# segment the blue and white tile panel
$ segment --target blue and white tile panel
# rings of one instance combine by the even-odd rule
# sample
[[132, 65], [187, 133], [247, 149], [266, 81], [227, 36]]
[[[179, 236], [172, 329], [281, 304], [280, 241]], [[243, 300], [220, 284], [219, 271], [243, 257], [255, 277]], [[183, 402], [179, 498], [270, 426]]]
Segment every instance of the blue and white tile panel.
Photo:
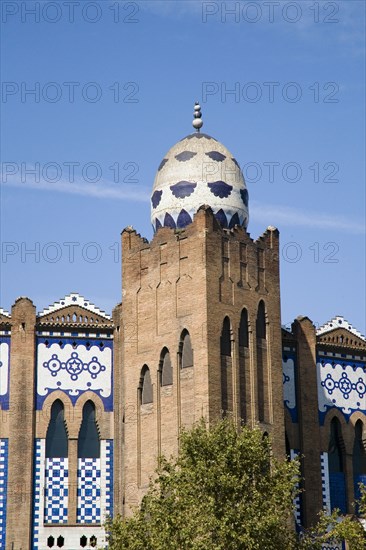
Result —
[[[294, 512], [296, 524], [300, 526], [301, 524], [301, 507], [300, 494], [299, 494], [295, 497], [294, 502], [295, 509]], [[299, 450], [291, 449], [290, 450], [290, 456], [291, 460], [293, 460], [298, 457], [300, 453]], [[295, 488], [299, 489], [299, 484], [297, 483]]]
[[92, 523], [101, 523], [101, 459], [91, 458], [79, 458], [78, 463], [77, 480], [78, 478], [77, 495], [77, 523], [89, 524]]
[[36, 404], [37, 410], [41, 410], [45, 399], [53, 391], [60, 390], [66, 393], [74, 405], [79, 397], [86, 391], [94, 391], [102, 400], [106, 411], [113, 411], [113, 394], [112, 390], [113, 378], [112, 370], [113, 352], [113, 340], [101, 338], [96, 340], [89, 338], [84, 339], [59, 337], [43, 337], [37, 337], [37, 387]]
[[9, 410], [9, 380], [10, 358], [10, 336], [1, 336], [0, 339], [0, 405], [3, 410]]
[[[48, 550], [47, 543], [47, 538], [52, 535], [56, 540], [59, 535], [63, 536], [65, 540], [65, 548], [80, 548], [80, 538], [83, 534], [89, 539], [94, 535], [97, 539], [98, 548], [106, 546], [106, 535], [102, 525], [98, 524], [85, 524], [78, 526], [69, 526], [65, 524], [46, 524], [44, 515], [45, 507], [45, 476], [46, 470], [45, 447], [45, 439], [36, 439], [35, 444], [33, 510], [33, 527], [32, 550]], [[111, 439], [107, 441], [101, 440], [101, 523], [103, 522], [108, 512], [108, 499], [106, 494], [107, 488], [108, 471], [113, 480], [113, 464], [111, 460], [114, 456], [107, 450], [113, 448]]]
[[6, 516], [7, 496], [8, 464], [8, 439], [1, 439], [0, 442], [0, 548], [5, 548], [6, 526]]
[[327, 411], [333, 408], [340, 410], [348, 421], [352, 413], [356, 411], [360, 411], [366, 414], [366, 363], [354, 360], [317, 356], [317, 373], [318, 395], [319, 418], [320, 424], [323, 425]]
[[322, 493], [322, 499], [323, 509], [330, 513], [331, 508], [330, 497], [329, 471], [328, 462], [328, 452], [322, 452], [320, 456], [321, 466]]
[[66, 524], [68, 519], [68, 458], [47, 458], [46, 461], [45, 488], [45, 509], [44, 514], [46, 523]]

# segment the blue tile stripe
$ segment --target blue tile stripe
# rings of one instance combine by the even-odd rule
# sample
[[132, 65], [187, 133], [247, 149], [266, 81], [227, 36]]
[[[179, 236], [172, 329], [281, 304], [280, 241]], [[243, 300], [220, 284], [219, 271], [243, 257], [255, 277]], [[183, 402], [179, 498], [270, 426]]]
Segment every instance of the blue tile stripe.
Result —
[[77, 476], [78, 480], [77, 499], [77, 523], [101, 523], [101, 466], [100, 459], [85, 458], [83, 459], [78, 459], [78, 467]]
[[[294, 501], [294, 505], [295, 509], [294, 510], [295, 520], [297, 525], [301, 526], [302, 522], [301, 505], [301, 497], [299, 493], [295, 498]], [[295, 449], [291, 449], [290, 452], [290, 457], [292, 460], [299, 456], [300, 452], [300, 451]], [[297, 483], [295, 488], [299, 489], [299, 484]]]
[[330, 496], [329, 481], [328, 458], [328, 452], [322, 452], [320, 456], [321, 466], [322, 493], [322, 501], [323, 509], [328, 511], [330, 514]]
[[41, 494], [41, 453], [42, 455], [41, 440], [36, 438], [35, 443], [34, 472], [33, 481], [33, 542], [32, 546], [33, 550], [38, 550], [39, 546], [39, 538], [40, 516]]
[[113, 517], [113, 478], [114, 474], [113, 467], [113, 440], [107, 440], [106, 443], [106, 515]]
[[7, 497], [8, 475], [8, 439], [1, 439], [0, 442], [0, 548], [5, 548], [6, 538], [6, 515]]

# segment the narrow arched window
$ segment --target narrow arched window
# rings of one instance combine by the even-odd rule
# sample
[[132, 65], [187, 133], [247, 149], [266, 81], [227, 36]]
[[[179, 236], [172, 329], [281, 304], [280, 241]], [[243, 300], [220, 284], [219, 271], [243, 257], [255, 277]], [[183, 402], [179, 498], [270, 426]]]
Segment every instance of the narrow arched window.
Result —
[[357, 420], [355, 427], [355, 435], [353, 451], [353, 467], [354, 475], [359, 475], [366, 476], [366, 453], [364, 444], [363, 439], [363, 425], [361, 420]]
[[[361, 498], [360, 483], [366, 484], [366, 454], [365, 447], [363, 439], [363, 424], [361, 420], [357, 420], [355, 427], [355, 434], [353, 450], [353, 466], [354, 486], [354, 490], [355, 500], [357, 501]], [[356, 513], [358, 513], [358, 509], [356, 509]]]
[[265, 339], [266, 337], [266, 325], [265, 310], [265, 306], [263, 301], [262, 299], [259, 303], [258, 308], [256, 324], [256, 330], [257, 338], [260, 338]]
[[44, 497], [44, 523], [60, 524], [67, 523], [68, 511], [68, 441], [65, 421], [64, 418], [64, 406], [61, 400], [57, 399], [53, 404], [51, 410], [51, 416], [46, 436], [45, 484]]
[[173, 371], [171, 363], [170, 354], [167, 348], [164, 348], [161, 354], [160, 365], [159, 364], [161, 386], [167, 386], [173, 384]]
[[141, 371], [140, 386], [140, 392], [141, 404], [147, 404], [153, 402], [153, 391], [151, 379], [150, 372], [149, 368], [145, 365]]
[[248, 314], [246, 309], [242, 309], [239, 330], [239, 347], [249, 347], [248, 323]]
[[329, 483], [330, 489], [330, 493], [331, 509], [339, 508], [342, 513], [347, 513], [346, 496], [344, 460], [344, 445], [342, 435], [340, 422], [337, 418], [333, 418], [330, 425], [330, 434], [328, 452]]
[[262, 299], [258, 305], [256, 324], [256, 337], [257, 369], [257, 383], [258, 417], [259, 421], [264, 421], [268, 420], [268, 383], [267, 360], [266, 322], [265, 304]]
[[230, 321], [228, 317], [225, 317], [223, 324], [220, 342], [221, 351], [221, 355], [230, 356], [231, 356], [231, 338]]
[[250, 375], [249, 362], [249, 354], [248, 350], [249, 346], [248, 317], [247, 309], [243, 309], [241, 313], [240, 323], [238, 332], [239, 346], [239, 394], [240, 418], [244, 423], [247, 419], [246, 409], [247, 407], [247, 387], [249, 387], [249, 379]]
[[83, 416], [78, 439], [78, 458], [100, 458], [100, 443], [98, 431], [96, 423], [96, 414], [95, 407], [92, 401], [88, 400], [83, 407]]
[[221, 404], [222, 414], [232, 413], [233, 409], [233, 392], [232, 369], [231, 344], [231, 326], [229, 317], [225, 317], [223, 323], [220, 341], [221, 369]]
[[68, 455], [68, 440], [64, 416], [64, 407], [62, 401], [58, 399], [53, 404], [51, 410], [51, 416], [46, 437], [46, 458], [66, 458]]
[[191, 340], [188, 331], [183, 331], [181, 339], [182, 345], [182, 354], [181, 367], [184, 368], [193, 367], [193, 352], [191, 344]]

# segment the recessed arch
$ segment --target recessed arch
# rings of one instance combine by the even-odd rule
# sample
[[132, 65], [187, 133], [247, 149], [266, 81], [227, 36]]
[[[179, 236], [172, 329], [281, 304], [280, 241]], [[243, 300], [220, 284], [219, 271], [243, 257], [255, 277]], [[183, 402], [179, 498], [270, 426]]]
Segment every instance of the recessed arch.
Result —
[[[239, 395], [240, 417], [243, 422], [246, 422], [247, 418], [247, 400], [247, 390], [250, 386], [250, 376], [249, 353], [249, 329], [248, 312], [246, 308], [243, 308], [241, 312], [238, 332], [239, 352]], [[249, 390], [248, 392], [248, 399], [249, 397]]]
[[260, 300], [260, 301], [258, 305], [256, 323], [256, 332], [257, 338], [258, 338], [266, 339], [266, 311], [265, 304], [263, 300]]
[[233, 379], [232, 356], [232, 332], [230, 319], [227, 315], [223, 321], [220, 340], [221, 376], [221, 405], [222, 415], [224, 416], [233, 412]]
[[346, 489], [345, 482], [345, 451], [341, 424], [338, 418], [335, 415], [330, 422], [328, 454], [329, 483], [330, 489], [330, 493], [331, 509], [339, 508], [342, 513], [347, 513]]
[[144, 365], [141, 371], [139, 388], [140, 394], [140, 401], [141, 405], [146, 404], [153, 403], [153, 390], [149, 366]]
[[161, 386], [168, 386], [173, 384], [173, 372], [170, 355], [168, 348], [164, 347], [161, 353], [160, 358], [159, 366], [160, 378], [160, 382]]
[[96, 411], [94, 403], [90, 400], [89, 400], [84, 404], [82, 416], [82, 422], [80, 428], [78, 440], [78, 458], [100, 458], [100, 441], [96, 421]]
[[60, 399], [56, 399], [53, 403], [51, 409], [51, 415], [46, 436], [46, 458], [67, 458], [68, 454], [68, 438], [64, 414], [64, 404]]
[[256, 320], [256, 342], [257, 364], [257, 390], [258, 412], [258, 420], [261, 422], [268, 420], [268, 386], [267, 341], [266, 314], [266, 309], [264, 301], [260, 300], [258, 304]]
[[180, 342], [181, 356], [181, 368], [193, 367], [194, 362], [193, 361], [193, 352], [190, 335], [188, 330], [184, 329], [181, 334]]

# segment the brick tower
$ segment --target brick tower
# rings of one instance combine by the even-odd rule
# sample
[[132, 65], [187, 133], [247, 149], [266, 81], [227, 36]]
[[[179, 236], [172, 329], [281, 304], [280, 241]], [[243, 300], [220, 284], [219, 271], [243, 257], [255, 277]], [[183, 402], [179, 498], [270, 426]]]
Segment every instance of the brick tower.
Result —
[[277, 229], [270, 227], [255, 242], [246, 231], [248, 220], [248, 192], [238, 163], [228, 150], [215, 139], [198, 131], [202, 125], [200, 109], [196, 104], [193, 126], [198, 130], [173, 146], [160, 164], [156, 177], [152, 197], [152, 218], [155, 234], [150, 243], [130, 227], [122, 232], [122, 269], [123, 303], [115, 311], [115, 325], [121, 327], [121, 356], [115, 359], [115, 378], [123, 381], [115, 403], [116, 410], [124, 409], [123, 430], [115, 429], [117, 459], [123, 464], [124, 510], [125, 514], [140, 500], [155, 469], [157, 457], [162, 454], [169, 456], [177, 452], [180, 427], [189, 427], [203, 416], [209, 423], [222, 416], [231, 416], [238, 425], [243, 421], [252, 426], [259, 424], [262, 430], [273, 437], [274, 453], [282, 455], [285, 449], [282, 376], [279, 269], [279, 235]]

